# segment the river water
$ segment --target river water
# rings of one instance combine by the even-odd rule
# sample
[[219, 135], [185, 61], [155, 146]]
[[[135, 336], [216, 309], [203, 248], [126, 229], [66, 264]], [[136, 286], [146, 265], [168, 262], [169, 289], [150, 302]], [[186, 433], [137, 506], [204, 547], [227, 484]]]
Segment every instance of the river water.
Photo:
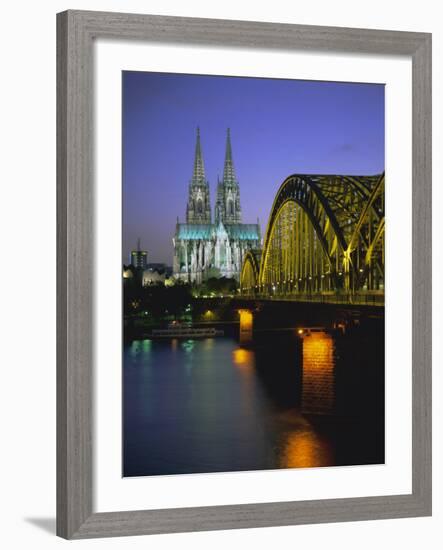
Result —
[[123, 476], [136, 476], [330, 466], [384, 463], [384, 376], [382, 335], [369, 331], [344, 336], [319, 333], [301, 338], [293, 331], [262, 333], [249, 348], [241, 347], [235, 335], [199, 340], [134, 340], [124, 346]]

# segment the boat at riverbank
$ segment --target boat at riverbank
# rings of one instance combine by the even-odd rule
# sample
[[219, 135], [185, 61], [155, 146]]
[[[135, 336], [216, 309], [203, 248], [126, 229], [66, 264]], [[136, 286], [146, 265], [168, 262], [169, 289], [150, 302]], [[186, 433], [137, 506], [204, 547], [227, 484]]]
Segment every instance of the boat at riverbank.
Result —
[[175, 323], [170, 323], [166, 329], [153, 329], [150, 336], [153, 338], [177, 338], [181, 339], [210, 338], [224, 335], [224, 331], [213, 327], [194, 327], [191, 325]]

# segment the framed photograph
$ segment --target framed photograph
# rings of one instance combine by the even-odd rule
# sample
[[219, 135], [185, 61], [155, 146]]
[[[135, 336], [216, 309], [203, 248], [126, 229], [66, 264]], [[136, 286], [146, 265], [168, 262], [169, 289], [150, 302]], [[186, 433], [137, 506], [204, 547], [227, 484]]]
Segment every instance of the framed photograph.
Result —
[[423, 516], [431, 515], [431, 34], [79, 11], [66, 11], [57, 17], [58, 344], [57, 391], [57, 534], [68, 539]]

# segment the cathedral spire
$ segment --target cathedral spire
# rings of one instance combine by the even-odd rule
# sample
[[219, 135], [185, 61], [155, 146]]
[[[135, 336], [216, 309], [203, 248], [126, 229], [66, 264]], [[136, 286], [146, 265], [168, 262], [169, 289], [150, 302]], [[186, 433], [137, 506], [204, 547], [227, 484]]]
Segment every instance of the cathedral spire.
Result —
[[232, 155], [232, 150], [230, 134], [230, 128], [228, 128], [227, 131], [225, 160], [223, 176], [223, 183], [235, 183], [236, 181]]
[[211, 224], [211, 215], [209, 189], [209, 184], [206, 179], [200, 140], [200, 130], [197, 126], [196, 142], [193, 173], [192, 178], [189, 184], [188, 201], [186, 212], [186, 223]]
[[199, 184], [206, 183], [204, 166], [201, 148], [200, 137], [200, 130], [198, 126], [197, 128], [195, 154], [194, 167], [192, 181], [193, 184]]
[[230, 128], [227, 129], [225, 158], [222, 182], [217, 185], [217, 198], [215, 212], [216, 224], [220, 221], [224, 224], [237, 224], [241, 223], [242, 218], [240, 200], [240, 191], [233, 164]]

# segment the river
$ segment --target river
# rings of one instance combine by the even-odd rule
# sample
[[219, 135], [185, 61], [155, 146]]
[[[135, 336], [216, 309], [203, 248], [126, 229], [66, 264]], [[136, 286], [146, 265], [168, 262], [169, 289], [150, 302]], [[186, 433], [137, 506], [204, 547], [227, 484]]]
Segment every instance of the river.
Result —
[[234, 333], [223, 337], [198, 340], [135, 340], [126, 344], [124, 349], [123, 476], [161, 475], [285, 468], [375, 464], [384, 462], [384, 374], [382, 337], [376, 331], [344, 335], [319, 333], [299, 338], [295, 330], [262, 333], [249, 348], [241, 347]]

